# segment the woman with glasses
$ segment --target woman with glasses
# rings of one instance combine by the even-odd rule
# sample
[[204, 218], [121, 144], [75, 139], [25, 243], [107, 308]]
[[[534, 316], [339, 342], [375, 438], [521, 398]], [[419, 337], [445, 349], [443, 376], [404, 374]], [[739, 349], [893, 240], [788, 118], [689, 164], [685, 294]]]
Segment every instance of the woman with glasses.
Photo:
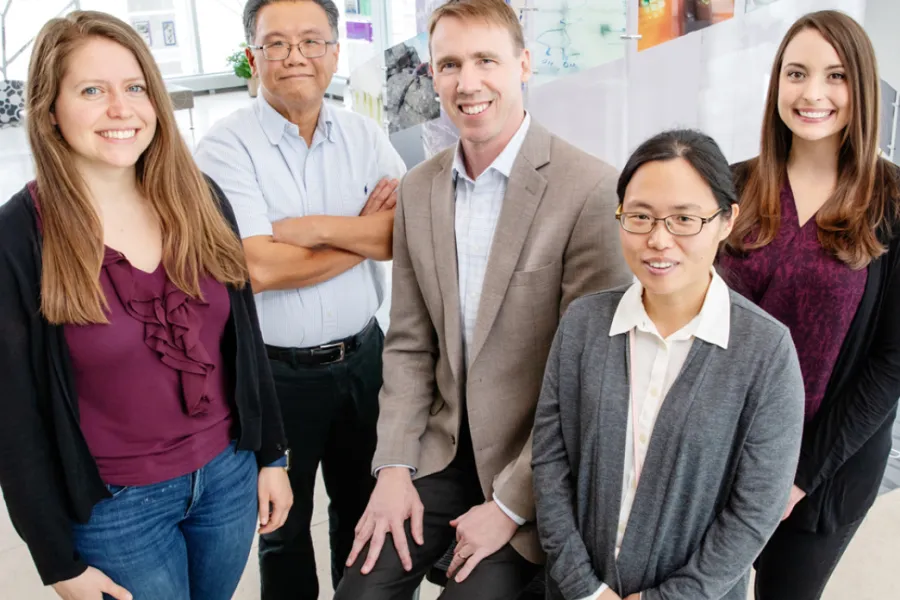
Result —
[[880, 83], [873, 46], [862, 27], [847, 15], [832, 10], [805, 15], [786, 33], [773, 65], [764, 115], [760, 156], [734, 168], [742, 211], [719, 263], [720, 272], [733, 288], [788, 326], [798, 349], [805, 387], [805, 421], [800, 458], [789, 502], [783, 508], [783, 521], [757, 562], [756, 593], [759, 600], [813, 600], [820, 598], [833, 570], [876, 498], [890, 453], [900, 387], [900, 197], [897, 167], [878, 157], [880, 130]]
[[714, 141], [699, 132], [679, 130], [660, 134], [640, 146], [627, 163], [618, 182], [620, 237], [624, 255], [637, 280], [632, 286], [589, 295], [573, 302], [562, 319], [548, 361], [533, 434], [533, 469], [538, 531], [547, 559], [550, 598], [605, 600], [746, 600], [750, 566], [777, 525], [790, 489], [802, 425], [803, 387], [797, 358], [788, 330], [746, 299], [730, 291], [712, 267], [719, 245], [730, 233], [738, 213], [729, 166]]

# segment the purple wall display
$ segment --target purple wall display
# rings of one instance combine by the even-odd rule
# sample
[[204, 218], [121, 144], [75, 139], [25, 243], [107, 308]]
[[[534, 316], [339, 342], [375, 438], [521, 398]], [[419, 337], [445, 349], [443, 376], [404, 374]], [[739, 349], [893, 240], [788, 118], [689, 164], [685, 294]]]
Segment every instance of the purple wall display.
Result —
[[362, 40], [372, 42], [373, 40], [373, 30], [371, 22], [365, 22], [347, 21], [346, 26], [347, 40]]

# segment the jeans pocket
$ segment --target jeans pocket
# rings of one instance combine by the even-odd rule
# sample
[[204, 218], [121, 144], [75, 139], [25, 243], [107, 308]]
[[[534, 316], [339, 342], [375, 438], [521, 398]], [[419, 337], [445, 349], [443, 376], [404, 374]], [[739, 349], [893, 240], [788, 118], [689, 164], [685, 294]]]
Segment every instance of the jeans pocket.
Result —
[[128, 490], [132, 486], [121, 486], [109, 484], [105, 484], [106, 489], [109, 491], [112, 496], [112, 500], [118, 497], [123, 493]]

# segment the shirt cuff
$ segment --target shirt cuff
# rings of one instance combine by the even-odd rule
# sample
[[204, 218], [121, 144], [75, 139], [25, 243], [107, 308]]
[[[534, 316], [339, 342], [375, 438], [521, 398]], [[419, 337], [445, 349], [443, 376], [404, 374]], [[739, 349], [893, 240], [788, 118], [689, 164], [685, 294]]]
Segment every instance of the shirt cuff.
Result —
[[266, 466], [268, 467], [278, 467], [287, 468], [288, 464], [287, 456], [283, 456], [271, 463]]
[[393, 467], [404, 467], [410, 470], [410, 474], [414, 476], [416, 472], [415, 468], [411, 466], [403, 464], [386, 464], [388, 465], [383, 465], [376, 468], [373, 472], [373, 476], [377, 477], [379, 471], [386, 468]]
[[495, 494], [493, 494], [493, 500], [502, 511], [512, 520], [519, 526], [522, 526], [526, 524], [526, 520], [522, 518], [507, 507], [503, 504]]
[[597, 600], [601, 594], [603, 594], [609, 587], [606, 583], [602, 583], [600, 587], [591, 595], [583, 598], [577, 600]]

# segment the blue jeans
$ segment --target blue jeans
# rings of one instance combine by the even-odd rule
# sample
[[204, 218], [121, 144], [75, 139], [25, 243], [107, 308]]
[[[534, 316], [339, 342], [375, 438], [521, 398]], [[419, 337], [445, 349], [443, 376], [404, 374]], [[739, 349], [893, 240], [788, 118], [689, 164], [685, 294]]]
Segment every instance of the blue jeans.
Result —
[[247, 562], [258, 519], [257, 466], [253, 452], [236, 452], [233, 444], [198, 471], [161, 483], [144, 486], [108, 486], [114, 496], [97, 503], [88, 524], [73, 524], [76, 549], [85, 563], [98, 569], [132, 593], [135, 600], [231, 600]]

